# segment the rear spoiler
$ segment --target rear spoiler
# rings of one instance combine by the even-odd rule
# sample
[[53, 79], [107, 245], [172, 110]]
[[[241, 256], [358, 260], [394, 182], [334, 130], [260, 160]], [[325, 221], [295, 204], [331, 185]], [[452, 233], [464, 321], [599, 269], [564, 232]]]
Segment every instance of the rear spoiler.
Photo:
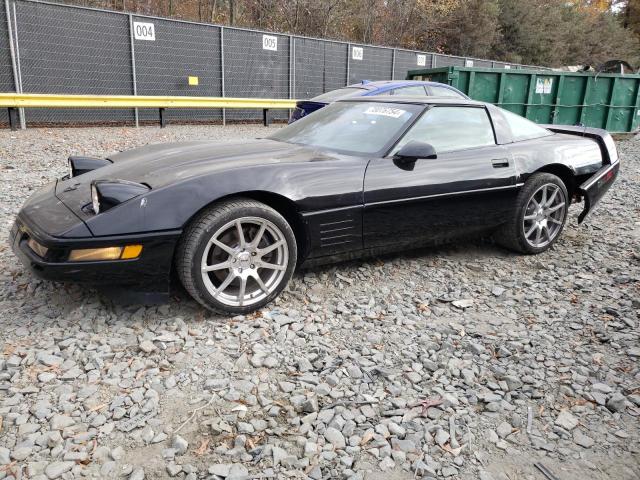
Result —
[[597, 141], [601, 150], [603, 158], [603, 163], [614, 164], [618, 162], [619, 158], [615, 144], [609, 132], [603, 129], [582, 126], [560, 125], [539, 125], [545, 128], [556, 133], [587, 137]]

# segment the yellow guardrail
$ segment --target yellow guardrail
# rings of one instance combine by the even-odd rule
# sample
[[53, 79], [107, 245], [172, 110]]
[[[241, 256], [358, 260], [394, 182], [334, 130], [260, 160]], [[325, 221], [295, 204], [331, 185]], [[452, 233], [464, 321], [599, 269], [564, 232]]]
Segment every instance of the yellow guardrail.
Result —
[[296, 100], [288, 99], [271, 99], [220, 97], [167, 96], [90, 95], [40, 94], [24, 93], [0, 93], [0, 108], [8, 108], [11, 129], [15, 129], [17, 121], [17, 108], [125, 108], [129, 109], [144, 108], [159, 109], [161, 126], [165, 126], [166, 122], [164, 110], [170, 108], [213, 108], [236, 109], [262, 109], [264, 125], [268, 125], [267, 111], [271, 109], [295, 109]]
[[0, 107], [11, 108], [227, 108], [250, 109], [291, 109], [295, 107], [296, 100], [286, 99], [231, 98], [215, 97], [169, 96], [137, 96], [115, 95], [80, 95], [0, 93]]

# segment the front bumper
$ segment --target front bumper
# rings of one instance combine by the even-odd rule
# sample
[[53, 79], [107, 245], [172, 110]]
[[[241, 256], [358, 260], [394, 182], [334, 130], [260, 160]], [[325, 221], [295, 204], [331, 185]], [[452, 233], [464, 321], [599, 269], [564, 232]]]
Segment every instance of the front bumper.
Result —
[[585, 182], [578, 187], [578, 192], [584, 199], [584, 208], [578, 218], [578, 222], [581, 223], [592, 213], [594, 208], [618, 177], [620, 165], [619, 160], [614, 163], [605, 165], [601, 168]]
[[[122, 300], [145, 303], [157, 301], [168, 295], [173, 252], [181, 232], [177, 231], [151, 233], [122, 236], [78, 238], [74, 239], [54, 237], [43, 231], [41, 227], [22, 212], [18, 216], [11, 230], [9, 241], [16, 256], [38, 277], [53, 281], [82, 283], [86, 285], [101, 286], [104, 292], [114, 294]], [[123, 260], [72, 262], [68, 261], [69, 252], [74, 249], [93, 248], [112, 246], [123, 246], [129, 244], [143, 244], [143, 251], [137, 259]], [[48, 249], [44, 257], [40, 256], [27, 245], [30, 237]]]

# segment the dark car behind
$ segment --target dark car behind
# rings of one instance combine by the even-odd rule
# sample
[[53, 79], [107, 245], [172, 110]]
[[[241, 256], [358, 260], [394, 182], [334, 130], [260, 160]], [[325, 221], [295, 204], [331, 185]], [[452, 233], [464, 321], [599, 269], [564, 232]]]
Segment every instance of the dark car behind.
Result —
[[394, 81], [380, 81], [370, 82], [365, 80], [360, 83], [351, 85], [324, 93], [308, 100], [298, 101], [288, 123], [291, 123], [322, 108], [327, 105], [336, 101], [354, 97], [368, 96], [389, 95], [448, 97], [468, 99], [466, 95], [451, 86], [435, 82], [410, 80]]

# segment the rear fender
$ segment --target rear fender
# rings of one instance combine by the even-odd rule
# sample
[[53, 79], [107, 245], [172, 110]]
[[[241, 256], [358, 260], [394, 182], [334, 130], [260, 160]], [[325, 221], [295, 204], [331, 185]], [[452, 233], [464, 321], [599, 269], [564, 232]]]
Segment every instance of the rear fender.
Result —
[[603, 157], [603, 163], [616, 163], [619, 159], [618, 153], [612, 137], [606, 130], [597, 128], [580, 126], [558, 125], [540, 125], [543, 127], [553, 132], [590, 138], [595, 139], [600, 147]]
[[579, 225], [588, 217], [595, 207], [617, 178], [620, 165], [618, 152], [612, 137], [606, 130], [595, 128], [579, 126], [553, 125], [542, 125], [546, 128], [554, 132], [591, 138], [597, 141], [602, 153], [602, 167], [579, 186], [576, 192], [584, 198], [584, 208], [578, 218]]

